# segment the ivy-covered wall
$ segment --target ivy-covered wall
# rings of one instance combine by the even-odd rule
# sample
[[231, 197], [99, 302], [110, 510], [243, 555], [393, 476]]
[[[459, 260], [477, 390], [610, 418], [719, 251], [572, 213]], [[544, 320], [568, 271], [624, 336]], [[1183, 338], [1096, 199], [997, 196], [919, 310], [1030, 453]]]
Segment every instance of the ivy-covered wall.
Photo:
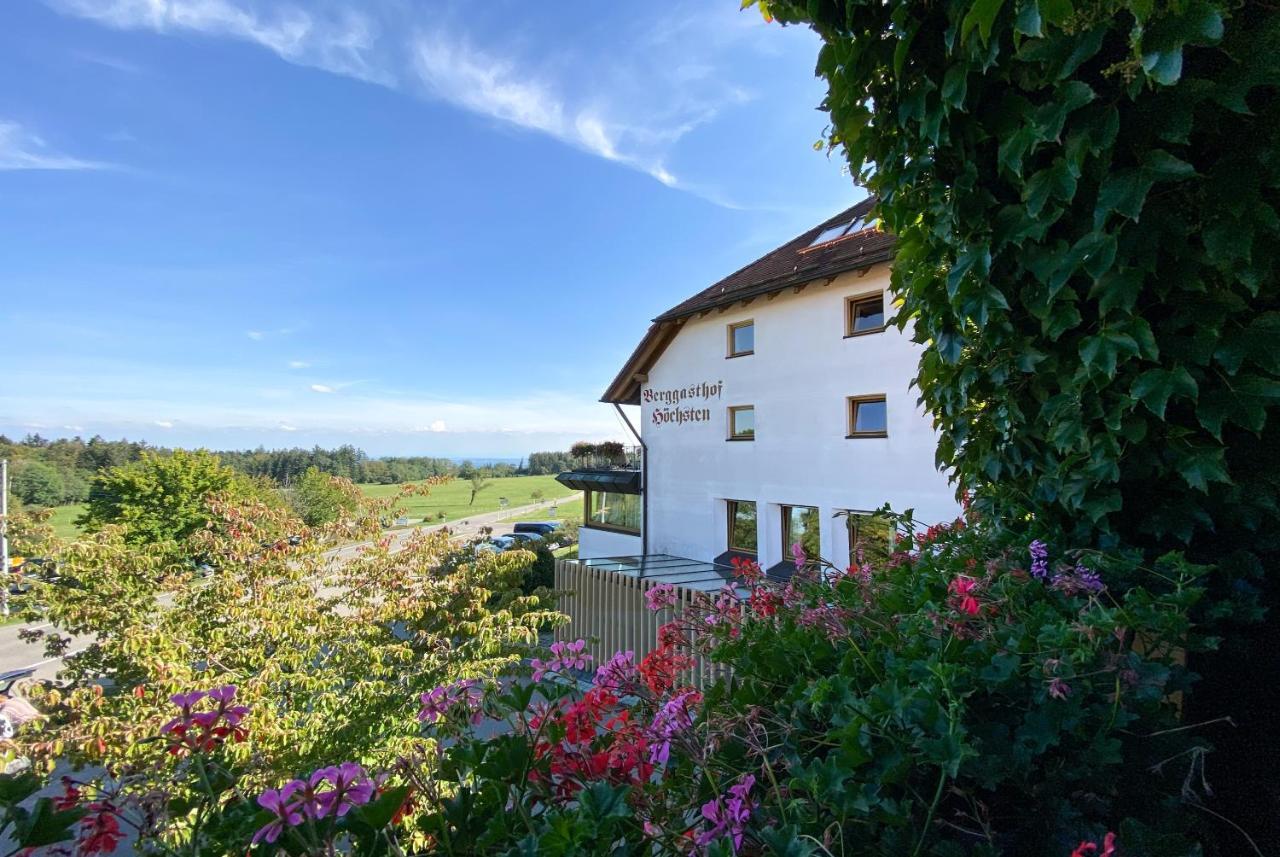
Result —
[[[893, 283], [920, 338], [931, 344], [919, 368], [918, 385], [943, 434], [938, 457], [988, 514], [1081, 544], [1138, 549], [1149, 558], [1171, 549], [1217, 565], [1218, 611], [1253, 621], [1275, 596], [1265, 582], [1280, 571], [1280, 6], [1242, 0], [769, 0], [758, 5], [784, 23], [808, 23], [825, 39], [816, 70], [828, 83], [829, 145], [844, 151], [861, 182], [879, 196], [882, 222], [900, 237]], [[1225, 777], [1255, 801], [1280, 800], [1280, 786], [1262, 770], [1280, 765], [1265, 725], [1271, 691], [1248, 679], [1250, 669], [1280, 669], [1273, 623], [1244, 631], [1228, 626], [1223, 658], [1202, 664], [1207, 679], [1199, 698], [1238, 718], [1256, 745], [1233, 750], [1241, 764]]]

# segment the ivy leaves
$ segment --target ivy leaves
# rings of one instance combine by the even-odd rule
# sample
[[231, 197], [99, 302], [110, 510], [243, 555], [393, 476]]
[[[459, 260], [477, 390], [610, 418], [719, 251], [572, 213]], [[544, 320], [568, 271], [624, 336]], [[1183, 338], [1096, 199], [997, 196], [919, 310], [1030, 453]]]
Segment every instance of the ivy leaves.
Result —
[[778, 20], [810, 22], [826, 41], [818, 73], [827, 79], [832, 143], [842, 145], [854, 169], [880, 197], [880, 216], [899, 239], [893, 283], [904, 303], [899, 321], [928, 346], [916, 380], [940, 430], [939, 462], [999, 509], [1089, 539], [1166, 548], [1182, 544], [1245, 546], [1266, 520], [1280, 525], [1280, 474], [1252, 465], [1259, 449], [1280, 447], [1280, 325], [1280, 77], [1280, 14], [1256, 4], [1201, 0], [1172, 4], [1127, 0], [1101, 7], [1078, 0], [964, 0], [942, 5], [910, 0], [853, 0], [846, 4], [769, 3]]

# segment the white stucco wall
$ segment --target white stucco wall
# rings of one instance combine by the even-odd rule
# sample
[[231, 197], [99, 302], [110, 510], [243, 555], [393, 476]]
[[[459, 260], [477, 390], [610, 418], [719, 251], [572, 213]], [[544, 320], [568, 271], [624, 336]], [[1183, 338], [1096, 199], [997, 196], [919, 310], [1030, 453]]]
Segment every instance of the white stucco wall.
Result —
[[642, 552], [642, 541], [639, 535], [629, 535], [612, 531], [591, 528], [584, 526], [579, 529], [579, 557], [583, 559], [624, 556], [639, 556]]
[[[913, 507], [917, 519], [927, 524], [954, 518], [958, 512], [952, 488], [934, 466], [935, 435], [908, 382], [914, 375], [921, 347], [892, 327], [883, 332], [845, 338], [845, 301], [851, 295], [875, 294], [888, 288], [889, 268], [882, 264], [861, 276], [847, 273], [826, 286], [814, 282], [798, 294], [788, 290], [771, 300], [761, 297], [748, 305], [689, 320], [651, 369], [643, 389], [653, 393], [701, 384], [723, 385], [718, 396], [682, 401], [677, 407], [709, 410], [709, 422], [655, 423], [654, 413], [672, 405], [642, 398], [641, 431], [648, 448], [649, 551], [709, 560], [726, 550], [726, 498], [757, 502], [760, 562], [767, 567], [789, 556], [789, 545], [782, 545], [781, 504], [819, 506], [823, 554], [839, 563], [848, 556], [848, 539], [843, 520], [831, 518], [838, 509], [872, 510], [889, 501], [898, 511]], [[847, 396], [886, 394], [888, 438], [847, 438]], [[727, 325], [753, 318], [756, 338], [752, 355], [726, 359]], [[727, 411], [734, 405], [754, 405], [756, 437], [751, 441], [727, 441]]]

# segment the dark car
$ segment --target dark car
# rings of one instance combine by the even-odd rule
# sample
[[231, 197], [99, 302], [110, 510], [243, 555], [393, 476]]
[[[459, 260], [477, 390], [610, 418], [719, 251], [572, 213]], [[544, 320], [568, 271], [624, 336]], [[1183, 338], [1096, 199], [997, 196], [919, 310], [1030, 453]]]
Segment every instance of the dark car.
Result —
[[529, 532], [515, 531], [506, 535], [506, 537], [514, 540], [522, 546], [530, 546], [542, 541], [544, 537], [537, 533]]
[[552, 521], [543, 521], [541, 522], [520, 522], [515, 524], [513, 528], [514, 534], [527, 533], [536, 535], [540, 537], [546, 537], [560, 528], [558, 522]]

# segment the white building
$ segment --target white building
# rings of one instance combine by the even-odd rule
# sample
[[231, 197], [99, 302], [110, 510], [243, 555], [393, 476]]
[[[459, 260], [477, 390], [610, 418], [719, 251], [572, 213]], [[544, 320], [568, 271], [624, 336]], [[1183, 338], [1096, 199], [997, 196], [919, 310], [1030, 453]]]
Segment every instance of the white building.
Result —
[[585, 468], [560, 476], [562, 482], [588, 490], [580, 550], [581, 558], [666, 555], [722, 564], [733, 555], [752, 556], [766, 568], [789, 566], [794, 541], [841, 565], [849, 559], [852, 541], [887, 538], [873, 520], [859, 516], [889, 503], [895, 510], [913, 509], [917, 522], [952, 520], [958, 511], [953, 488], [934, 465], [936, 436], [910, 385], [922, 347], [884, 321], [893, 315], [888, 290], [893, 238], [865, 223], [869, 200], [821, 224], [658, 317], [601, 401], [640, 406], [641, 470]]

